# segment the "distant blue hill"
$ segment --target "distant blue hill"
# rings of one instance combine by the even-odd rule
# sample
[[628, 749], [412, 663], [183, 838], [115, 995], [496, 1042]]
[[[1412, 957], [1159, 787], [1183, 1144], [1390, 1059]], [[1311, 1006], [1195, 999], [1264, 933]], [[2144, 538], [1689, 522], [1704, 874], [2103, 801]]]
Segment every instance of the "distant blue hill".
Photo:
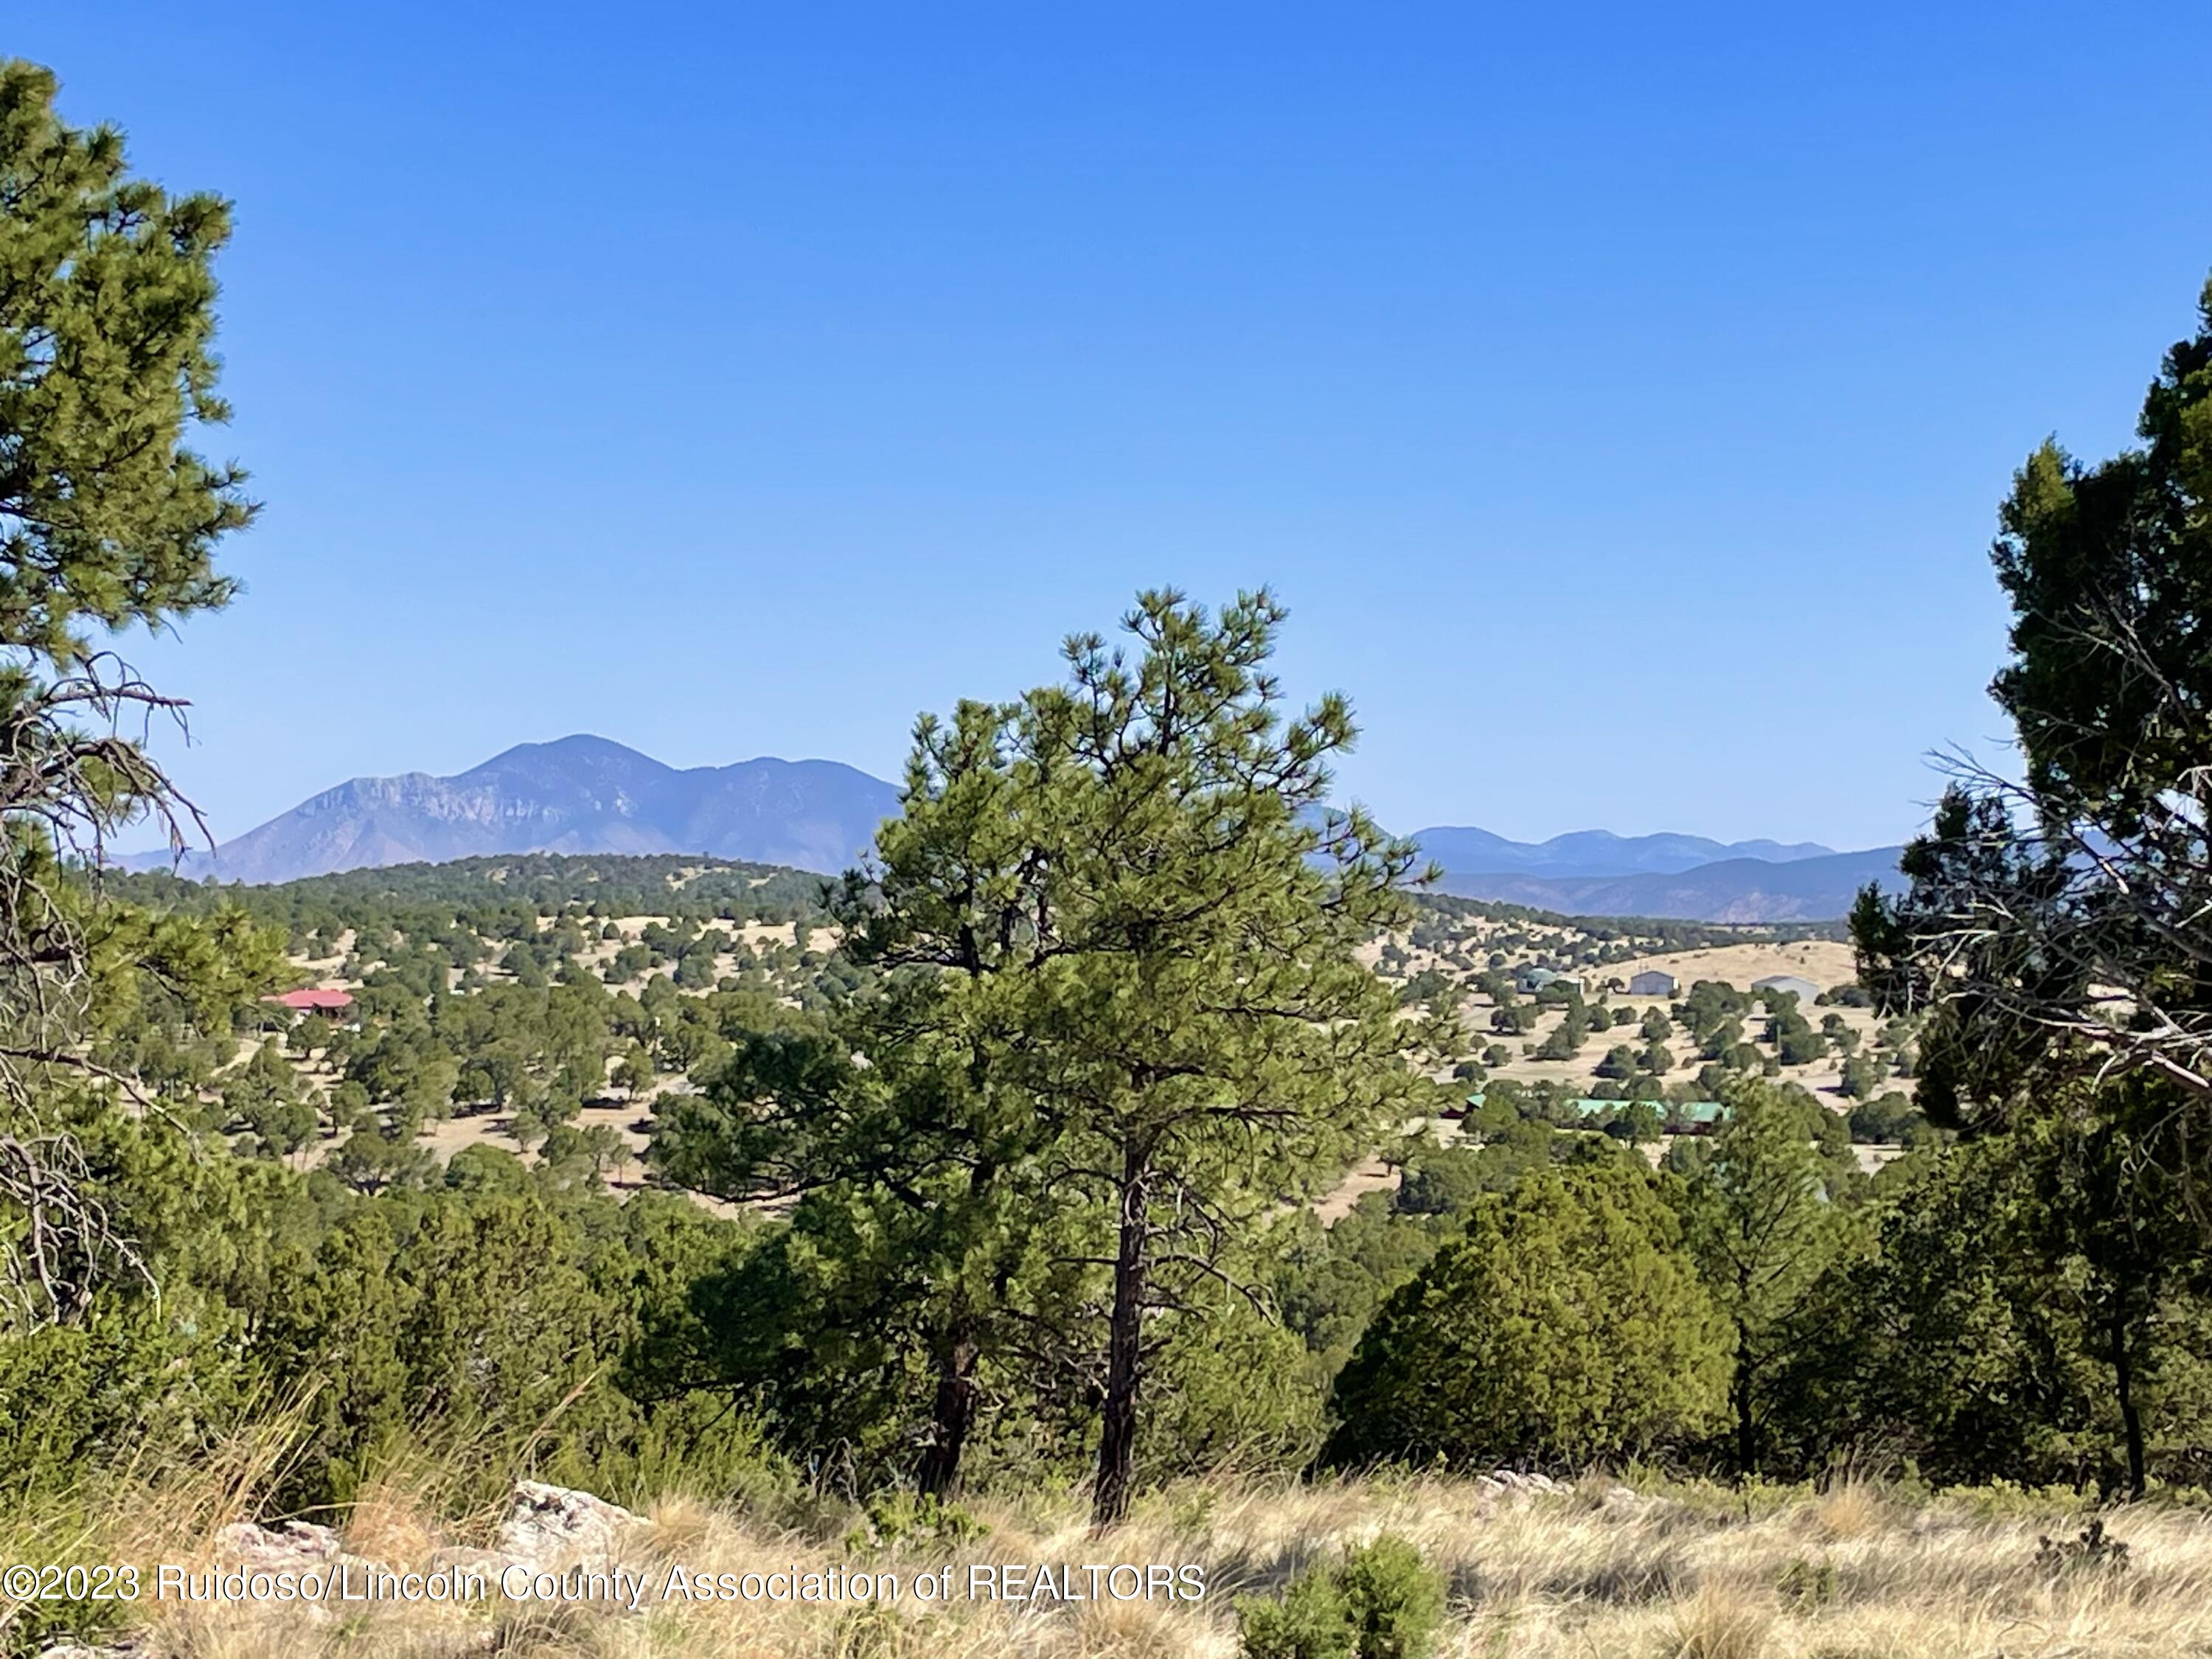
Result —
[[1683, 870], [1578, 876], [1447, 870], [1438, 890], [1463, 896], [1516, 903], [1572, 915], [1632, 916], [1729, 923], [1834, 920], [1847, 915], [1858, 892], [1870, 882], [1893, 891], [1904, 884], [1896, 863], [1903, 848], [1892, 847], [1774, 861], [1756, 858], [1727, 858]]
[[[838, 762], [758, 758], [726, 766], [677, 769], [605, 738], [582, 735], [519, 745], [458, 776], [356, 777], [216, 848], [186, 855], [183, 873], [252, 883], [271, 883], [357, 868], [510, 853], [695, 854], [832, 873], [850, 866], [899, 805], [896, 787]], [[155, 852], [123, 860], [134, 868], [165, 867], [169, 855]]]
[[1665, 832], [1627, 838], [1601, 830], [1571, 832], [1535, 843], [1512, 841], [1478, 828], [1443, 826], [1419, 830], [1413, 836], [1425, 855], [1450, 872], [1487, 874], [1517, 873], [1558, 878], [1676, 872], [1726, 860], [1748, 859], [1773, 864], [1833, 857], [1836, 850], [1814, 842], [1784, 844], [1765, 840], [1724, 843], [1700, 836]]

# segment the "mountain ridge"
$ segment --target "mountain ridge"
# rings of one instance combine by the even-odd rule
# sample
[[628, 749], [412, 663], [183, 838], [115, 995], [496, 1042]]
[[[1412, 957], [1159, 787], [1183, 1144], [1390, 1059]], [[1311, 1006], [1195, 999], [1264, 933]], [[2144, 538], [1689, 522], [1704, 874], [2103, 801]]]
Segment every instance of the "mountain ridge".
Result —
[[[441, 776], [421, 771], [345, 780], [214, 849], [188, 853], [176, 866], [181, 873], [262, 884], [358, 868], [525, 853], [701, 855], [834, 873], [854, 864], [900, 803], [896, 787], [840, 762], [761, 757], [719, 767], [674, 768], [611, 739], [584, 733], [514, 745], [464, 772]], [[1816, 842], [1727, 842], [1672, 832], [1626, 837], [1605, 830], [1572, 831], [1540, 842], [1518, 842], [1474, 826], [1434, 826], [1411, 837], [1446, 872], [1439, 890], [1579, 915], [1633, 915], [1715, 921], [1809, 920], [1842, 915], [1863, 883], [1893, 876], [1897, 848], [1840, 854]], [[167, 867], [171, 855], [159, 851], [119, 860], [131, 869]]]
[[1446, 872], [1437, 890], [1455, 896], [1525, 905], [1571, 915], [1634, 916], [1722, 923], [1747, 923], [1836, 920], [1848, 914], [1859, 891], [1870, 883], [1893, 890], [1903, 884], [1896, 865], [1902, 848], [1888, 847], [1781, 861], [1747, 858], [1723, 860], [1680, 871], [1636, 872], [1613, 876], [1547, 877], [1521, 872]]
[[[696, 854], [833, 873], [846, 867], [871, 843], [878, 824], [899, 809], [896, 787], [839, 762], [766, 757], [722, 766], [677, 769], [610, 739], [577, 733], [552, 742], [519, 744], [465, 772], [442, 777], [422, 772], [349, 779], [208, 852], [191, 851], [177, 864], [181, 873], [262, 884], [361, 867], [512, 853]], [[159, 868], [171, 864], [169, 854], [158, 852], [122, 860], [130, 868]]]
[[1589, 877], [1674, 872], [1724, 860], [1745, 859], [1781, 864], [1837, 855], [1837, 849], [1815, 842], [1783, 843], [1764, 839], [1725, 843], [1703, 836], [1672, 832], [1626, 837], [1602, 829], [1567, 832], [1540, 842], [1516, 842], [1474, 826], [1435, 826], [1414, 832], [1411, 837], [1426, 855], [1449, 870], [1492, 874], [1516, 872], [1554, 878]]

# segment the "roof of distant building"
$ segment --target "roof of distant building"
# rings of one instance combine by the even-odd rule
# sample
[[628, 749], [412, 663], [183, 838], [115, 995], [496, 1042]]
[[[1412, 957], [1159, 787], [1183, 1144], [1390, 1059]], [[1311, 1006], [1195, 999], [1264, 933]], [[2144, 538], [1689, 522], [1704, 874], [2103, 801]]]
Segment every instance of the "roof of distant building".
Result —
[[1771, 989], [1797, 992], [1802, 1000], [1808, 1000], [1819, 994], [1820, 988], [1814, 981], [1801, 975], [1785, 973], [1764, 976], [1753, 981], [1752, 989], [1755, 991]]
[[262, 1000], [280, 1005], [296, 1011], [318, 1010], [342, 1010], [351, 1006], [354, 1000], [350, 994], [341, 989], [307, 988], [266, 997]]

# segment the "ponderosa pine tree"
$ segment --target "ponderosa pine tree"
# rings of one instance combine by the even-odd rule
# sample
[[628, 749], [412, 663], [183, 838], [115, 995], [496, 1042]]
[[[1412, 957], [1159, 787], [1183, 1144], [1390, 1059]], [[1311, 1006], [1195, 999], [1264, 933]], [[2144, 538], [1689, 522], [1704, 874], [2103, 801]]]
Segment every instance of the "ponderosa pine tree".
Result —
[[[651, 1157], [657, 1168], [687, 1187], [738, 1201], [796, 1200], [785, 1237], [760, 1260], [746, 1289], [762, 1325], [743, 1363], [774, 1392], [788, 1349], [804, 1348], [803, 1380], [779, 1412], [790, 1421], [834, 1422], [843, 1438], [870, 1442], [872, 1431], [839, 1418], [864, 1396], [877, 1418], [919, 1419], [916, 1433], [891, 1424], [902, 1443], [919, 1443], [910, 1471], [921, 1492], [944, 1498], [958, 1495], [986, 1393], [1035, 1392], [1012, 1376], [1031, 1344], [1017, 1334], [1014, 1321], [1033, 1322], [1030, 1284], [1054, 1275], [1037, 1265], [1037, 1236], [1051, 1224], [1054, 1208], [1034, 1182], [1033, 1115], [992, 1088], [1006, 1034], [966, 1023], [976, 999], [957, 981], [909, 976], [888, 994], [800, 1030], [747, 1035], [702, 1091], [659, 1102]], [[901, 1380], [911, 1359], [929, 1376], [923, 1400], [907, 1401]]]
[[847, 884], [854, 950], [866, 961], [934, 976], [941, 1018], [976, 1044], [972, 1099], [1022, 1148], [1023, 1190], [1063, 1217], [1065, 1264], [1100, 1275], [1099, 1449], [1093, 1520], [1117, 1522], [1131, 1500], [1146, 1373], [1168, 1323], [1228, 1297], [1260, 1298], [1238, 1256], [1263, 1218], [1333, 1176], [1414, 1097], [1389, 988], [1354, 954], [1376, 931], [1407, 921], [1414, 849], [1382, 834], [1364, 812], [1328, 808], [1329, 762], [1355, 738], [1349, 705], [1334, 695], [1287, 720], [1268, 664], [1285, 611], [1267, 592], [1243, 596], [1215, 619], [1175, 592], [1147, 592], [1125, 621], [1135, 658], [1090, 634], [1067, 641], [1068, 680], [1002, 706], [963, 704], [950, 726], [921, 722], [902, 816], [881, 832], [878, 867]]
[[967, 702], [947, 726], [924, 717], [906, 770], [902, 813], [879, 830], [877, 868], [847, 877], [837, 905], [851, 957], [890, 970], [873, 994], [804, 1030], [748, 1037], [702, 1094], [665, 1101], [655, 1133], [654, 1161], [680, 1182], [732, 1198], [797, 1198], [792, 1227], [806, 1258], [790, 1275], [807, 1284], [817, 1340], [854, 1376], [889, 1376], [912, 1350], [931, 1377], [913, 1478], [926, 1494], [957, 1495], [988, 1388], [1030, 1395], [1083, 1388], [1082, 1357], [1052, 1309], [1066, 1304], [1076, 1246], [1065, 1238], [1039, 1255], [1064, 1206], [1041, 1179], [1041, 1153], [1050, 1124], [1015, 1057], [1027, 1038], [1021, 1001], [1006, 994], [1048, 902], [1039, 894], [1037, 825], [1016, 794], [1000, 707]]
[[8, 1203], [4, 1275], [19, 1319], [65, 1318], [88, 1304], [88, 1284], [118, 1243], [82, 1182], [76, 1146], [48, 1111], [55, 1094], [94, 1074], [84, 1054], [101, 969], [138, 973], [107, 941], [118, 927], [66, 873], [70, 855], [96, 858], [109, 830], [137, 813], [161, 817], [181, 846], [179, 801], [159, 768], [122, 727], [126, 718], [180, 709], [95, 641], [141, 624], [155, 629], [227, 602], [233, 586], [210, 563], [216, 544], [252, 517], [240, 470], [203, 460], [191, 438], [228, 415], [216, 392], [214, 256], [228, 235], [228, 207], [211, 195], [172, 196], [128, 173], [121, 136], [112, 128], [75, 129], [55, 113], [55, 78], [33, 64], [0, 60], [0, 1194]]
[[54, 112], [55, 79], [33, 64], [0, 62], [0, 653], [8, 659], [0, 693], [9, 763], [0, 778], [0, 806], [14, 823], [29, 818], [69, 847], [94, 842], [127, 810], [165, 807], [174, 797], [154, 763], [113, 729], [125, 711], [176, 707], [93, 644], [93, 633], [161, 626], [228, 602], [234, 587], [210, 563], [215, 544], [252, 520], [239, 469], [207, 464], [188, 445], [192, 433], [228, 418], [216, 387], [213, 257], [228, 235], [228, 207], [211, 195], [173, 197], [128, 173], [121, 136], [113, 128], [72, 129]]

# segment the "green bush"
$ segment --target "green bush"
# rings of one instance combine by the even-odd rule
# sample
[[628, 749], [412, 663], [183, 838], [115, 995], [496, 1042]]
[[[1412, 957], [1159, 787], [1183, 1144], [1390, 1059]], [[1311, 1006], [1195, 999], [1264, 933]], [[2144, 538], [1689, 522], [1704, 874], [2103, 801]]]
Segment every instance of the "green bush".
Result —
[[1421, 1659], [1432, 1647], [1443, 1615], [1445, 1588], [1442, 1575], [1425, 1561], [1417, 1548], [1402, 1539], [1384, 1534], [1366, 1546], [1349, 1547], [1333, 1570], [1309, 1569], [1297, 1577], [1279, 1601], [1249, 1598], [1237, 1604], [1244, 1659]]
[[1365, 1547], [1348, 1550], [1337, 1579], [1357, 1634], [1356, 1659], [1419, 1659], [1430, 1650], [1443, 1616], [1445, 1587], [1442, 1575], [1425, 1562], [1416, 1547], [1402, 1539], [1384, 1534]]
[[1164, 1340], [1152, 1371], [1158, 1382], [1142, 1407], [1146, 1430], [1143, 1465], [1148, 1478], [1175, 1477], [1221, 1468], [1297, 1470], [1310, 1463], [1326, 1437], [1326, 1386], [1302, 1337], [1238, 1303], [1218, 1306], [1206, 1321], [1188, 1321]]
[[1329, 1461], [1346, 1465], [1441, 1459], [1465, 1468], [1528, 1462], [1579, 1465], [1702, 1434], [1721, 1418], [1729, 1366], [1729, 1335], [1680, 1243], [1679, 1225], [1641, 1159], [1615, 1153], [1606, 1165], [1529, 1171], [1509, 1195], [1484, 1195], [1471, 1206], [1464, 1233], [1383, 1303], [1336, 1381]]
[[959, 1505], [943, 1503], [936, 1495], [901, 1489], [876, 1498], [866, 1504], [864, 1522], [846, 1533], [844, 1543], [848, 1552], [859, 1554], [929, 1545], [960, 1547], [987, 1535], [991, 1528]]
[[1243, 1659], [1354, 1659], [1356, 1636], [1349, 1607], [1332, 1576], [1310, 1570], [1294, 1579], [1280, 1601], [1246, 1598], [1237, 1604]]
[[30, 1494], [68, 1493], [94, 1465], [125, 1462], [134, 1455], [195, 1451], [236, 1419], [245, 1389], [236, 1358], [236, 1329], [227, 1310], [181, 1286], [165, 1303], [115, 1290], [102, 1293], [82, 1323], [0, 1335], [0, 1498], [13, 1504]]

